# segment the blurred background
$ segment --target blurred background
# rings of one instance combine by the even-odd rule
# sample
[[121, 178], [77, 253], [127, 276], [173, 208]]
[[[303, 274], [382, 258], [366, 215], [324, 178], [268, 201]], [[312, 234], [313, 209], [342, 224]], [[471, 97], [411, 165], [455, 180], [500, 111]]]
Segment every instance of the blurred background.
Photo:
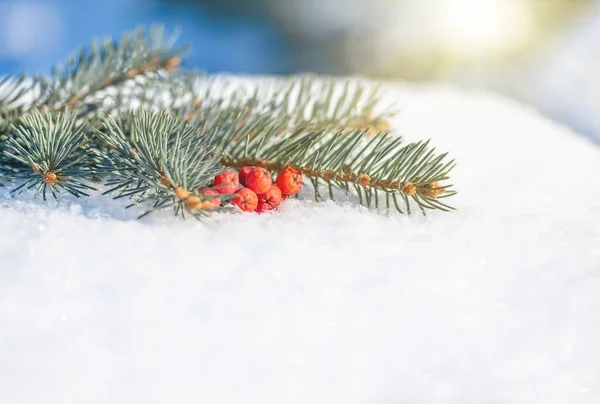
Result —
[[296, 72], [311, 72], [340, 75], [352, 74], [384, 79], [445, 82], [492, 90], [524, 101], [550, 116], [574, 128], [600, 144], [600, 114], [595, 111], [600, 105], [600, 0], [101, 0], [0, 0], [0, 75], [12, 72], [48, 73], [51, 65], [62, 61], [68, 53], [89, 42], [92, 37], [116, 36], [137, 26], [160, 22], [182, 29], [181, 42], [192, 44], [185, 67], [217, 72], [265, 74], [284, 74]]

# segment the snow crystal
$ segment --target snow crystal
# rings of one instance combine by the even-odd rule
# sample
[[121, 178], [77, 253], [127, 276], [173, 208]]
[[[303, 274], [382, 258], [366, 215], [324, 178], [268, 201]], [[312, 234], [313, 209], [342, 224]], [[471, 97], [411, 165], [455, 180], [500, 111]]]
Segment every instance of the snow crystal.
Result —
[[137, 222], [134, 214], [108, 198], [45, 204], [25, 194], [12, 199], [4, 189], [0, 201], [0, 402], [14, 404], [126, 403], [389, 404], [409, 403], [494, 404], [590, 404], [600, 402], [600, 189], [596, 176], [600, 169], [600, 149], [577, 135], [542, 118], [529, 109], [496, 96], [441, 87], [393, 86], [387, 92], [402, 110], [393, 126], [410, 140], [430, 138], [440, 151], [449, 151], [458, 162], [451, 179], [459, 193], [453, 200], [458, 212], [408, 216], [378, 214], [351, 203], [315, 203], [308, 199], [290, 200], [278, 211], [268, 215], [222, 214], [208, 226], [159, 214]]

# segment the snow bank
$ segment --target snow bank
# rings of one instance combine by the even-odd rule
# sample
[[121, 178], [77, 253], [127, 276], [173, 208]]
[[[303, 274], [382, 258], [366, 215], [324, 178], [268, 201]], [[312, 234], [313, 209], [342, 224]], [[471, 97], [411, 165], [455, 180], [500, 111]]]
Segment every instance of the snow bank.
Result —
[[403, 110], [394, 125], [411, 140], [431, 137], [440, 150], [449, 150], [459, 163], [452, 177], [460, 194], [455, 197], [456, 213], [387, 217], [350, 204], [291, 201], [273, 215], [221, 215], [210, 229], [193, 221], [181, 222], [164, 213], [139, 222], [107, 198], [50, 206], [24, 196], [15, 200], [5, 194], [0, 203], [0, 402], [13, 404], [128, 403], [386, 404], [445, 403], [575, 404], [600, 402], [600, 185], [600, 149], [521, 106], [491, 95], [463, 92], [448, 88], [390, 87], [390, 94]]

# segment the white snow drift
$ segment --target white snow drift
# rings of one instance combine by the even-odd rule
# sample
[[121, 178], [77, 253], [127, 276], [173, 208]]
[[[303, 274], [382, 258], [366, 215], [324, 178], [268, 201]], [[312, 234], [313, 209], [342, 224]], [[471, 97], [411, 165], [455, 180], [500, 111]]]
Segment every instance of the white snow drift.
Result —
[[363, 404], [502, 404], [594, 404], [600, 402], [600, 149], [575, 134], [544, 119], [529, 109], [494, 96], [441, 87], [390, 87], [390, 96], [403, 110], [393, 125], [410, 140], [427, 138], [458, 160], [452, 181], [460, 193], [453, 199], [458, 212], [384, 216], [350, 204], [315, 203], [308, 200], [290, 201], [272, 215], [221, 215], [211, 228], [162, 213], [141, 222], [108, 198], [47, 205], [26, 195], [11, 199], [5, 189], [0, 204], [0, 402], [9, 404], [150, 403]]

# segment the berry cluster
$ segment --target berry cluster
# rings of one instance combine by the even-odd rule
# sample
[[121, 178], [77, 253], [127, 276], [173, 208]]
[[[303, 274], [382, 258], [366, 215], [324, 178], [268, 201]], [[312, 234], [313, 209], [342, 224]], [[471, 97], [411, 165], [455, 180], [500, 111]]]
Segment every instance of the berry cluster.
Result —
[[[229, 171], [216, 175], [214, 179], [214, 185], [212, 189], [204, 188], [200, 191], [205, 195], [236, 194], [232, 199], [232, 204], [247, 212], [255, 211], [259, 213], [272, 210], [278, 207], [283, 200], [290, 196], [299, 193], [302, 187], [302, 176], [299, 171], [291, 167], [286, 168], [277, 174], [276, 183], [273, 183], [270, 172], [261, 167], [247, 166], [241, 169], [238, 176], [234, 171]], [[209, 200], [213, 205], [218, 206], [221, 202], [220, 198]]]

